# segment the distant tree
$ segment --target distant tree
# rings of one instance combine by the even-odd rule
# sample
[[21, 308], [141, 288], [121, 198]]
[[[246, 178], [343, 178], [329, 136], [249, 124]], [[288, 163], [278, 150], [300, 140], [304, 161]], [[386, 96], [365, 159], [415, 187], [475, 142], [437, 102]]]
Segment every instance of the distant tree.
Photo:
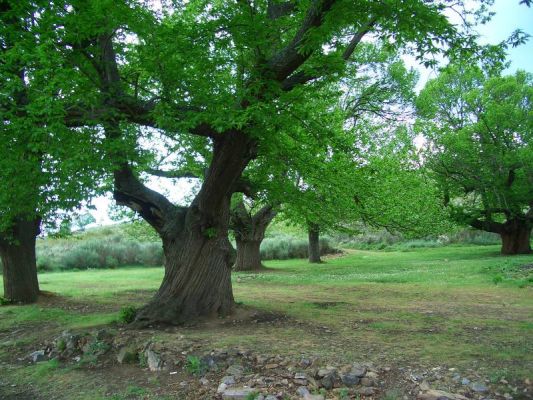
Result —
[[499, 72], [492, 70], [490, 74], [475, 66], [453, 65], [444, 69], [437, 78], [428, 82], [419, 97], [417, 103], [421, 118], [418, 122], [418, 129], [425, 135], [428, 145], [425, 154], [427, 164], [432, 170], [441, 190], [444, 202], [448, 206], [455, 221], [482, 230], [499, 234], [502, 240], [501, 254], [526, 254], [531, 252], [530, 238], [533, 222], [533, 97], [532, 74], [520, 71], [512, 76], [501, 76]]
[[29, 303], [36, 301], [39, 293], [36, 264], [35, 248], [36, 238], [40, 233], [41, 223], [50, 221], [57, 210], [67, 211], [77, 207], [83, 199], [89, 198], [93, 193], [93, 185], [100, 177], [99, 141], [90, 129], [72, 129], [64, 124], [63, 94], [69, 75], [64, 68], [65, 60], [53, 52], [53, 43], [60, 33], [54, 29], [52, 15], [62, 7], [49, 5], [50, 9], [41, 7], [37, 1], [0, 1], [0, 114], [2, 118], [1, 126], [0, 167], [0, 255], [3, 267], [4, 297], [13, 302]]

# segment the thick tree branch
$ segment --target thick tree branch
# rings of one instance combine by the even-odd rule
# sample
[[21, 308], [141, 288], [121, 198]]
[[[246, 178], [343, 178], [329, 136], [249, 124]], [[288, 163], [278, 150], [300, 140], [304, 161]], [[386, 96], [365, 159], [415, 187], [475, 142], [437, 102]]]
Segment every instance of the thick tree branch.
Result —
[[[283, 91], [289, 91], [298, 85], [302, 85], [306, 83], [319, 78], [327, 72], [327, 67], [323, 73], [316, 73], [310, 74], [300, 71], [294, 73], [283, 80], [281, 86]], [[342, 54], [342, 58], [347, 61], [353, 53], [358, 45], [366, 34], [370, 31], [376, 22], [376, 18], [373, 18], [362, 27], [354, 36]]]
[[275, 80], [282, 82], [304, 63], [310, 57], [311, 52], [302, 52], [301, 49], [305, 42], [308, 32], [313, 28], [319, 27], [323, 22], [324, 17], [331, 8], [335, 4], [335, 0], [313, 0], [310, 5], [302, 24], [289, 44], [272, 57], [267, 63], [267, 71], [273, 74]]

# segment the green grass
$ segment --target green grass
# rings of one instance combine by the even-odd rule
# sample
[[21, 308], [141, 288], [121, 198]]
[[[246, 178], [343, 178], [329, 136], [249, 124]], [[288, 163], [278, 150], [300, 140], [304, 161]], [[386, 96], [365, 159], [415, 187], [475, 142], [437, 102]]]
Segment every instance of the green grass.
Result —
[[[533, 365], [533, 320], [532, 269], [521, 267], [533, 263], [533, 256], [501, 257], [498, 246], [448, 246], [393, 252], [360, 251], [352, 250], [343, 257], [330, 259], [325, 264], [311, 265], [304, 260], [269, 261], [265, 263], [268, 269], [260, 273], [235, 273], [233, 279], [235, 298], [238, 302], [263, 310], [283, 313], [290, 319], [282, 324], [218, 327], [215, 333], [207, 329], [182, 328], [184, 334], [213, 348], [238, 345], [260, 352], [298, 355], [302, 353], [315, 354], [326, 359], [359, 360], [370, 359], [387, 365], [419, 363], [430, 366], [444, 365], [461, 369], [474, 368], [487, 376], [495, 376], [503, 371], [517, 379], [526, 378]], [[33, 349], [31, 343], [48, 338], [66, 329], [82, 329], [116, 323], [121, 309], [128, 306], [138, 307], [147, 301], [159, 286], [163, 275], [163, 268], [127, 268], [118, 270], [100, 270], [40, 274], [41, 289], [57, 294], [37, 306], [0, 306], [0, 359], [8, 359], [10, 354]], [[9, 374], [13, 380], [46, 383], [47, 378], [56, 380], [79, 379], [78, 389], [99, 396], [103, 393], [84, 371], [70, 371], [52, 364], [15, 369]], [[172, 340], [172, 334], [161, 331], [154, 336], [154, 340], [164, 341]], [[25, 335], [3, 336], [5, 332], [23, 329]], [[124, 385], [117, 398], [134, 395]]]

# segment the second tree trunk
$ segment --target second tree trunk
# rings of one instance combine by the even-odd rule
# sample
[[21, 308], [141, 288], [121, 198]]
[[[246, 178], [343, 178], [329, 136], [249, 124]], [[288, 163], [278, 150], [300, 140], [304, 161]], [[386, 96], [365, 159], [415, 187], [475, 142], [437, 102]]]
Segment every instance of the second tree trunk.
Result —
[[28, 221], [21, 219], [15, 222], [10, 230], [2, 233], [0, 236], [0, 252], [3, 268], [3, 276], [4, 298], [13, 303], [32, 303], [37, 301], [39, 293], [39, 288], [36, 263], [36, 238], [40, 231], [40, 220], [39, 218]]

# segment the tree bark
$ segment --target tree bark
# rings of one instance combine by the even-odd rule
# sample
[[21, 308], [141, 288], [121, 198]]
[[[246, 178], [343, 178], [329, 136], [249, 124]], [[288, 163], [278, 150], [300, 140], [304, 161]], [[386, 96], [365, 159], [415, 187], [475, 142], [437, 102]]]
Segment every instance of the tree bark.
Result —
[[267, 205], [261, 208], [255, 215], [251, 216], [245, 207], [244, 203], [240, 202], [232, 212], [232, 226], [235, 236], [237, 247], [237, 256], [234, 268], [235, 271], [256, 271], [265, 267], [261, 264], [260, 246], [265, 236], [266, 229], [276, 214], [271, 205]]
[[27, 221], [28, 220], [20, 219], [15, 222], [10, 230], [0, 234], [0, 255], [3, 267], [3, 276], [4, 298], [14, 303], [32, 303], [37, 301], [39, 293], [39, 287], [37, 274], [35, 245], [37, 236], [40, 232], [40, 218]]
[[519, 224], [513, 229], [506, 229], [500, 234], [502, 241], [501, 254], [506, 255], [527, 254], [531, 253], [530, 237], [532, 228], [526, 224]]
[[320, 249], [319, 236], [320, 230], [318, 225], [313, 223], [309, 223], [308, 226], [308, 257], [310, 263], [321, 263], [322, 261], [320, 257]]
[[179, 208], [174, 206], [163, 197], [157, 196], [138, 181], [125, 165], [122, 171], [115, 174], [116, 198], [119, 202], [139, 211], [143, 217], [157, 230], [162, 239], [165, 257], [165, 273], [162, 284], [154, 297], [138, 314], [135, 323], [139, 326], [162, 323], [181, 324], [188, 322], [198, 317], [228, 316], [234, 309], [234, 301], [231, 283], [231, 268], [235, 259], [232, 246], [228, 239], [228, 233], [230, 214], [230, 200], [233, 188], [253, 153], [254, 142], [240, 131], [231, 131], [216, 139], [214, 143], [214, 156], [201, 189], [189, 208]]

